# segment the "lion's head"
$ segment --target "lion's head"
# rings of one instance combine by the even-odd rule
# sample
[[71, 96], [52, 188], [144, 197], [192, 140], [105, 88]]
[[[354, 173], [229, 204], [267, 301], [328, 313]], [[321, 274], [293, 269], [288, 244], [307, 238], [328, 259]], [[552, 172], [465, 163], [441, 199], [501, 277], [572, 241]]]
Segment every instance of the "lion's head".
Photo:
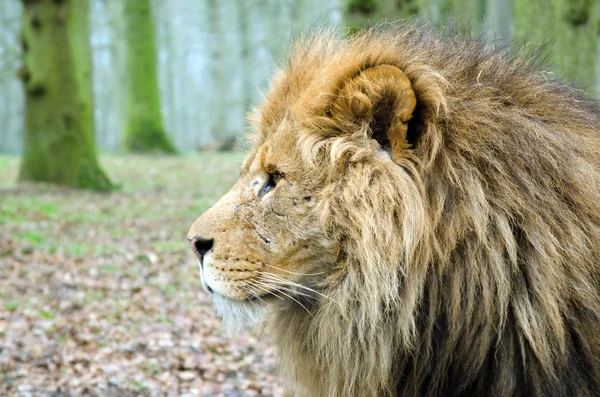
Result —
[[203, 286], [214, 296], [216, 310], [234, 328], [262, 326], [278, 345], [283, 372], [289, 376], [299, 394], [315, 396], [450, 395], [579, 394], [599, 392], [600, 339], [590, 330], [600, 325], [599, 269], [600, 247], [600, 113], [595, 103], [544, 74], [530, 61], [510, 60], [467, 39], [438, 39], [418, 26], [382, 32], [371, 31], [345, 40], [326, 33], [298, 41], [256, 116], [254, 144], [231, 191], [194, 222], [187, 236], [200, 262]]
[[[223, 198], [195, 222], [189, 233], [193, 249], [200, 257], [203, 284], [207, 291], [214, 293], [218, 311], [230, 325], [254, 325], [271, 302], [288, 298], [312, 306], [311, 300], [318, 296], [319, 286], [331, 275], [345, 270], [337, 266], [341, 248], [329, 229], [340, 227], [334, 218], [323, 224], [325, 214], [335, 209], [330, 207], [334, 200], [342, 200], [343, 186], [338, 186], [350, 163], [363, 164], [368, 163], [377, 168], [386, 184], [393, 179], [405, 184], [410, 179], [400, 165], [412, 156], [407, 143], [406, 133], [416, 102], [410, 82], [401, 69], [388, 65], [370, 67], [358, 73], [352, 68], [341, 73], [357, 75], [347, 82], [340, 78], [339, 87], [324, 80], [321, 86], [312, 88], [337, 100], [325, 103], [321, 123], [347, 123], [354, 131], [339, 130], [336, 142], [339, 147], [317, 149], [320, 128], [304, 124], [303, 120], [315, 121], [316, 115], [306, 115], [306, 108], [317, 93], [308, 91], [311, 81], [294, 93], [278, 93], [284, 97], [273, 96], [263, 109], [257, 129], [261, 132], [243, 166], [239, 180]], [[360, 185], [352, 188], [375, 192], [378, 183], [365, 173]], [[332, 163], [326, 150], [336, 150], [339, 158]], [[347, 216], [373, 216], [366, 213]], [[351, 147], [360, 152], [350, 153]], [[281, 86], [289, 83], [279, 80]]]

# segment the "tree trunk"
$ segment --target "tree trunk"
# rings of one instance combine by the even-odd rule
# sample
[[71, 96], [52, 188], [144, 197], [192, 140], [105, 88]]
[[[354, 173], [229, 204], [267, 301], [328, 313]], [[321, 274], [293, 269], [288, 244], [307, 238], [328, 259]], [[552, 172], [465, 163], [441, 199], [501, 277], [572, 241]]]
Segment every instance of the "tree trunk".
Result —
[[228, 49], [224, 44], [224, 32], [221, 28], [221, 20], [220, 9], [223, 5], [221, 0], [207, 0], [209, 20], [209, 31], [211, 68], [210, 73], [211, 87], [215, 94], [210, 102], [212, 110], [212, 121], [210, 135], [213, 148], [218, 148], [222, 143], [221, 138], [225, 127], [228, 109], [226, 107], [226, 92], [225, 94], [227, 77], [224, 62]]
[[391, 22], [399, 20], [403, 20], [419, 14], [419, 0], [345, 0], [345, 20], [351, 31], [355, 31], [366, 22], [379, 22], [384, 21]]
[[485, 11], [485, 17], [487, 24], [487, 38], [493, 42], [508, 42], [512, 36], [512, 4], [511, 0], [490, 0], [486, 3], [487, 7]]
[[597, 25], [596, 0], [513, 0], [513, 14], [515, 33], [516, 38], [525, 38], [533, 45], [538, 47], [543, 45], [544, 52], [555, 71], [565, 75], [569, 79], [574, 80], [580, 87], [595, 90], [596, 74], [596, 55]]
[[96, 158], [93, 128], [91, 82], [91, 64], [89, 34], [88, 0], [70, 0], [58, 1], [44, 0], [40, 1], [24, 1], [23, 39], [24, 65], [20, 73], [26, 92], [26, 125], [25, 144], [20, 171], [20, 180], [45, 181], [83, 188], [109, 190], [111, 183], [100, 168]]
[[416, 0], [421, 10], [421, 14], [427, 19], [436, 23], [441, 23], [445, 30], [449, 23], [452, 27], [457, 28], [461, 31], [478, 33], [481, 28], [486, 9], [487, 0]]
[[162, 118], [158, 85], [156, 47], [154, 33], [154, 22], [151, 10], [150, 0], [127, 0], [125, 6], [127, 52], [128, 90], [127, 122], [124, 140], [126, 149], [135, 152], [145, 152], [160, 151], [168, 153], [174, 153], [175, 149], [165, 132]]
[[238, 143], [238, 137], [243, 133], [244, 125], [244, 111], [242, 91], [243, 79], [242, 80], [243, 67], [241, 63], [242, 49], [238, 27], [240, 5], [238, 0], [217, 0], [213, 6], [216, 12], [214, 19], [215, 26], [213, 44], [213, 75], [219, 85], [218, 89], [220, 93], [221, 108], [219, 112], [218, 124], [214, 126], [212, 134], [216, 148], [220, 150], [232, 150]]
[[1, 2], [0, 37], [0, 126], [0, 153], [21, 153], [23, 148], [24, 112], [24, 94], [20, 82], [15, 77], [22, 63], [21, 47], [18, 39], [22, 24], [22, 6], [18, 0], [5, 0]]
[[[596, 66], [595, 75], [596, 83], [595, 92], [597, 98], [600, 93], [600, 61], [596, 60]], [[600, 56], [600, 28], [597, 32], [596, 43], [596, 57]], [[596, 0], [596, 18], [600, 27], [600, 0]]]

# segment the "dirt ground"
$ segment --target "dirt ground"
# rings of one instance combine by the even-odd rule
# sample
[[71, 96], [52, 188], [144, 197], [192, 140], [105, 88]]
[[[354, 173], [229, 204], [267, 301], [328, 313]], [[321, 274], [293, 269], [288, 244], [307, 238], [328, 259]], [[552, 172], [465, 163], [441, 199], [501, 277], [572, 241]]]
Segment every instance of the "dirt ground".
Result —
[[237, 177], [243, 153], [209, 153], [176, 157], [102, 156], [101, 163], [113, 182], [120, 184], [119, 190], [111, 193], [97, 193], [32, 184], [17, 185], [18, 157], [0, 156], [0, 396], [283, 396], [282, 382], [275, 373], [273, 349], [252, 335], [235, 335], [226, 331], [214, 315], [209, 297], [201, 288], [196, 261], [187, 244], [187, 229], [199, 214], [224, 193]]

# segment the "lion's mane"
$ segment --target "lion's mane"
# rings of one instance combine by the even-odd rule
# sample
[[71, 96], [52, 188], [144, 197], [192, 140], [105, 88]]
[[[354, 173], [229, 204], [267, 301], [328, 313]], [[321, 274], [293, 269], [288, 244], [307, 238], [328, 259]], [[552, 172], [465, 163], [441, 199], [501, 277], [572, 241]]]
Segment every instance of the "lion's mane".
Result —
[[[534, 60], [509, 54], [464, 37], [441, 37], [422, 27], [410, 27], [372, 30], [346, 39], [324, 32], [297, 41], [262, 110], [266, 119], [277, 120], [291, 102], [300, 129], [299, 142], [303, 161], [322, 170], [323, 187], [318, 204], [325, 230], [337, 246], [337, 262], [319, 287], [325, 296], [313, 306], [312, 315], [298, 307], [272, 314], [265, 331], [276, 339], [283, 371], [302, 395], [319, 396], [600, 396], [600, 111], [596, 103], [578, 90], [562, 83]], [[369, 142], [357, 143], [363, 125], [333, 113], [332, 105], [341, 83], [376, 65], [394, 65], [409, 77], [418, 103], [407, 134], [413, 149], [390, 171], [390, 162], [367, 155]]]

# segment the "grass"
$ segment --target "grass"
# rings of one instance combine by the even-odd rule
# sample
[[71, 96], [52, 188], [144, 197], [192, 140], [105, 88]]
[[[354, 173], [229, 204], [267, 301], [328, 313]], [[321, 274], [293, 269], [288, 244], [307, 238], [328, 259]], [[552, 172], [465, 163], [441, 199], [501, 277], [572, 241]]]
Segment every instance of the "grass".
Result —
[[9, 300], [5, 305], [5, 309], [12, 312], [13, 311], [19, 306], [20, 302], [17, 300]]
[[120, 268], [118, 266], [110, 264], [106, 264], [99, 267], [99, 271], [105, 273], [115, 273], [120, 272]]
[[[13, 238], [37, 250], [69, 256], [106, 255], [114, 252], [114, 241], [136, 237], [134, 224], [147, 223], [181, 224], [176, 234], [156, 236], [149, 242], [146, 250], [159, 253], [171, 252], [181, 249], [186, 230], [197, 216], [212, 205], [235, 181], [244, 154], [240, 152], [206, 153], [178, 156], [127, 156], [105, 155], [100, 157], [101, 164], [113, 182], [121, 186], [120, 190], [110, 193], [100, 193], [81, 191], [42, 184], [18, 184], [16, 180], [18, 172], [18, 158], [14, 156], [0, 156], [0, 225], [11, 230]], [[138, 257], [143, 261], [150, 261], [148, 253], [141, 253]]]

